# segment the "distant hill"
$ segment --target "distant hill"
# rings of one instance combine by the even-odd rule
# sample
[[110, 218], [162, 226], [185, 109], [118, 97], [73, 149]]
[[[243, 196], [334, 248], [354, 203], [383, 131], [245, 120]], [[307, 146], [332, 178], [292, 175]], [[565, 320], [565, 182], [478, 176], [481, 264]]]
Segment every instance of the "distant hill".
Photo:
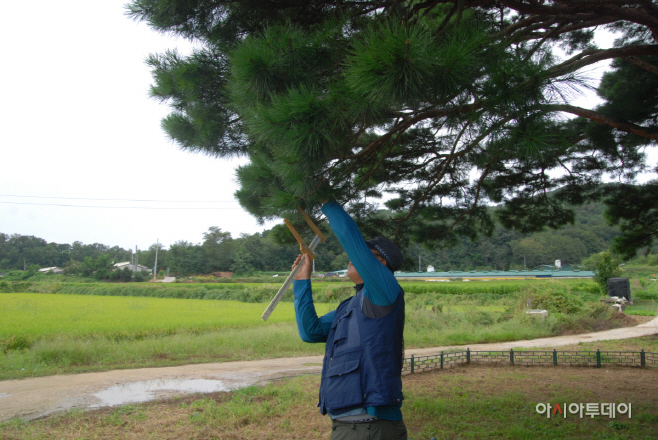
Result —
[[475, 242], [463, 238], [457, 247], [433, 252], [414, 244], [405, 249], [406, 261], [405, 270], [419, 270], [419, 255], [422, 270], [426, 270], [428, 265], [434, 266], [437, 271], [458, 270], [497, 270], [520, 269], [524, 267], [532, 268], [544, 264], [554, 265], [555, 260], [560, 260], [564, 266], [578, 264], [589, 255], [600, 252], [608, 248], [613, 237], [619, 235], [619, 229], [607, 225], [603, 214], [606, 207], [600, 203], [594, 203], [574, 208], [576, 215], [575, 223], [556, 230], [549, 229], [539, 233], [523, 234], [497, 226], [491, 238], [482, 237]]

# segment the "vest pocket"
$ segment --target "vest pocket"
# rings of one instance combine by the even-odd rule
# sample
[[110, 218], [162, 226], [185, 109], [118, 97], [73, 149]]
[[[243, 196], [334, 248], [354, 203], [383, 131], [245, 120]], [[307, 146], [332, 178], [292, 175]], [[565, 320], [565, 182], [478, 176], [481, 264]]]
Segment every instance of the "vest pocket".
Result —
[[332, 330], [334, 331], [333, 342], [335, 348], [341, 347], [347, 344], [347, 346], [342, 348], [345, 350], [354, 350], [355, 345], [359, 343], [357, 323], [356, 322], [356, 318], [352, 312], [352, 308], [344, 311], [341, 315], [335, 318], [332, 324]]
[[359, 368], [361, 351], [345, 353], [334, 357], [331, 361], [327, 371], [326, 406], [329, 410], [333, 410], [358, 405], [363, 402], [360, 379], [360, 372]]

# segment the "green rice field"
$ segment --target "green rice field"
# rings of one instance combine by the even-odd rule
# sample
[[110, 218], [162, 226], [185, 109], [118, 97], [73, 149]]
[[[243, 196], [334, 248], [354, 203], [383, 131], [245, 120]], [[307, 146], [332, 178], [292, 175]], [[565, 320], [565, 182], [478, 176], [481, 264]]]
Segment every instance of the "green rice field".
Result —
[[[0, 294], [0, 338], [18, 337], [33, 340], [41, 338], [102, 336], [113, 338], [130, 335], [142, 336], [172, 334], [183, 331], [198, 333], [233, 328], [264, 327], [284, 322], [295, 322], [293, 303], [281, 303], [266, 323], [259, 318], [267, 305], [260, 303], [243, 303], [238, 301], [132, 297], [63, 295], [28, 293]], [[330, 311], [330, 304], [317, 304], [317, 311], [322, 314]]]
[[[21, 286], [37, 292], [0, 292], [0, 380], [52, 374], [143, 367], [323, 354], [323, 344], [305, 343], [299, 338], [290, 291], [266, 323], [260, 317], [279, 285], [270, 284], [180, 284], [176, 285], [79, 283], [67, 284], [28, 283]], [[545, 281], [518, 280], [514, 281], [432, 282], [403, 282], [407, 306], [405, 344], [407, 348], [458, 345], [538, 338], [576, 332], [602, 330], [623, 324], [611, 321], [599, 302], [598, 288], [591, 280]], [[314, 283], [314, 296], [319, 316], [334, 309], [341, 300], [353, 293], [350, 283]], [[532, 320], [524, 314], [525, 296], [543, 292], [545, 300], [555, 297], [557, 301], [545, 305], [554, 309], [547, 320]], [[17, 289], [17, 284], [4, 284], [5, 291]]]

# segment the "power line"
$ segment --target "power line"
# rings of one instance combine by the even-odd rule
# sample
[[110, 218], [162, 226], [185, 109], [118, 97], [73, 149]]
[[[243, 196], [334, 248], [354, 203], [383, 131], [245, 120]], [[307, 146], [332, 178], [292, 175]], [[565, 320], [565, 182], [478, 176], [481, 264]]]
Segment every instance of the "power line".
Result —
[[8, 202], [0, 201], [0, 203], [5, 204], [31, 205], [38, 206], [55, 206], [66, 207], [89, 208], [123, 209], [140, 209], [163, 210], [210, 210], [243, 209], [236, 207], [235, 208], [229, 207], [161, 207], [119, 206], [105, 206], [83, 205], [54, 204], [46, 203], [41, 204], [39, 203], [15, 202]]
[[130, 199], [99, 198], [86, 198], [66, 197], [44, 196], [22, 195], [0, 195], [0, 197], [34, 198], [51, 199], [78, 200], [107, 201], [118, 201], [141, 202], [152, 202], [175, 203], [236, 203], [235, 200], [224, 201], [216, 200], [207, 201], [199, 200], [152, 200]]

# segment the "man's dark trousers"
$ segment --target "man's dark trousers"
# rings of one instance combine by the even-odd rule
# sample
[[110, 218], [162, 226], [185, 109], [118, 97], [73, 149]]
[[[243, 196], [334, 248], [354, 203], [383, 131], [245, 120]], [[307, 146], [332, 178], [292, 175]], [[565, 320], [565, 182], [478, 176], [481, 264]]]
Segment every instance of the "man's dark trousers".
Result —
[[393, 421], [381, 419], [369, 422], [355, 423], [332, 420], [332, 431], [331, 440], [407, 440], [407, 432], [406, 427], [403, 421]]

